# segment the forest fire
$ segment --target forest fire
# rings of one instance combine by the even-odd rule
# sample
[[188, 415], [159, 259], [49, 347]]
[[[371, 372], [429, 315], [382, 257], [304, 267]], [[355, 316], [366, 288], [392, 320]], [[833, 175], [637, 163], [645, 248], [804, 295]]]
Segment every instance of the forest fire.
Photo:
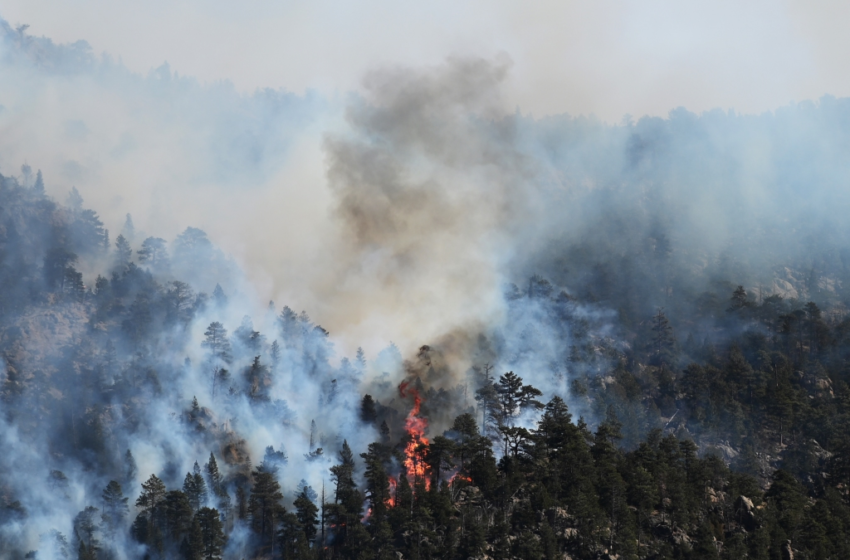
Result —
[[390, 488], [389, 497], [386, 504], [390, 507], [395, 507], [396, 503], [396, 495], [397, 481], [394, 477], [390, 476], [388, 478]]
[[405, 459], [404, 463], [408, 479], [414, 486], [419, 480], [423, 480], [427, 491], [430, 487], [430, 468], [424, 460], [424, 451], [429, 441], [424, 435], [428, 425], [427, 419], [419, 416], [421, 405], [421, 397], [417, 389], [408, 387], [410, 382], [404, 381], [398, 385], [399, 395], [403, 398], [407, 398], [408, 394], [413, 398], [414, 406], [410, 411], [405, 421], [405, 430], [411, 438], [405, 447]]
[[449, 486], [453, 485], [459, 481], [463, 481], [468, 483], [472, 483], [472, 479], [470, 477], [463, 475], [459, 472], [454, 473], [449, 480]]

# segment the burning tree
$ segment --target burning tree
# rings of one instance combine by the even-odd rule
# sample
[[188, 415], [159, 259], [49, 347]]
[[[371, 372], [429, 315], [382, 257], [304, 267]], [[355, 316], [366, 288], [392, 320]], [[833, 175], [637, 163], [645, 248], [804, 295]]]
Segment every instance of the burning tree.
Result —
[[389, 508], [395, 507], [395, 480], [388, 475], [383, 464], [390, 459], [389, 449], [384, 445], [376, 442], [369, 445], [368, 452], [361, 455], [366, 465], [365, 477], [366, 483], [366, 494], [369, 500], [369, 509], [366, 516], [369, 524], [368, 530], [372, 540], [372, 545], [376, 553], [375, 558], [384, 557], [384, 552], [389, 552], [392, 546], [392, 532], [389, 521]]
[[405, 381], [399, 385], [399, 393], [402, 398], [407, 398], [408, 394], [413, 398], [413, 406], [405, 419], [405, 430], [409, 439], [405, 445], [404, 454], [404, 465], [407, 478], [412, 480], [414, 488], [418, 480], [424, 481], [427, 490], [430, 486], [430, 466], [425, 460], [425, 454], [430, 440], [424, 436], [428, 426], [428, 420], [420, 415], [422, 400], [418, 390], [409, 386], [411, 382]]

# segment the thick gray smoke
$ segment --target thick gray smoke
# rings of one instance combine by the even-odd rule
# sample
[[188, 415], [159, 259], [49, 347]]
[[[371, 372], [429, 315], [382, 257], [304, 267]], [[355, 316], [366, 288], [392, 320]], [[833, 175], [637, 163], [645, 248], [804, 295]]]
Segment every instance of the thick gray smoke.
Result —
[[347, 313], [354, 322], [376, 321], [375, 309], [397, 309], [407, 320], [388, 324], [397, 331], [384, 333], [380, 324], [371, 328], [409, 344], [437, 336], [449, 329], [479, 329], [497, 319], [501, 310], [502, 264], [512, 249], [511, 232], [530, 219], [529, 185], [534, 185], [534, 170], [518, 147], [512, 119], [504, 119], [497, 90], [510, 66], [504, 60], [495, 64], [481, 60], [451, 60], [443, 67], [419, 71], [395, 69], [376, 72], [366, 78], [367, 96], [353, 100], [346, 111], [349, 131], [328, 136], [325, 141], [330, 188], [336, 200], [333, 214], [341, 231], [331, 265], [338, 272], [326, 278], [326, 291], [332, 292], [330, 313]]

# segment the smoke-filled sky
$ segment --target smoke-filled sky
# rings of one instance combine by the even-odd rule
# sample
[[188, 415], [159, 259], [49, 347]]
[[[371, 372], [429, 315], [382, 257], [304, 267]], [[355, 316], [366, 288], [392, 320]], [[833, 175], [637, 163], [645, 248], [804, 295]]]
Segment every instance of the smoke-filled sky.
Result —
[[504, 51], [515, 63], [506, 87], [509, 102], [537, 115], [548, 113], [595, 114], [612, 123], [625, 115], [663, 115], [678, 105], [697, 112], [717, 107], [747, 112], [771, 110], [794, 100], [817, 98], [826, 93], [841, 96], [850, 94], [850, 78], [844, 69], [850, 41], [844, 27], [850, 13], [847, 3], [818, 1], [682, 2], [667, 0], [514, 2], [479, 0], [416, 3], [385, 0], [292, 2], [275, 0], [223, 1], [198, 0], [134, 2], [103, 0], [11, 0], [3, 3], [1, 16], [15, 26], [28, 23], [34, 36], [46, 35], [58, 42], [89, 41], [95, 53], [108, 52], [134, 71], [144, 73], [166, 61], [180, 72], [207, 82], [228, 79], [242, 92], [261, 87], [284, 88], [298, 93], [313, 88], [325, 93], [343, 92], [360, 87], [363, 72], [385, 63], [409, 65], [435, 64], [449, 55], [490, 57]]
[[[48, 193], [62, 201], [72, 186], [102, 216], [114, 239], [129, 211], [141, 233], [171, 239], [188, 226], [199, 227], [241, 264], [251, 282], [226, 288], [245, 291], [261, 308], [270, 298], [308, 312], [335, 335], [348, 336], [347, 353], [359, 344], [377, 350], [393, 339], [406, 351], [448, 332], [498, 320], [504, 283], [526, 272], [509, 269], [557, 236], [588, 221], [568, 199], [587, 176], [599, 184], [627, 179], [617, 175], [627, 138], [611, 128], [606, 139], [589, 134], [571, 149], [566, 171], [551, 161], [550, 147], [524, 137], [512, 115], [592, 115], [617, 124], [626, 116], [662, 115], [681, 105], [697, 113], [714, 108], [756, 114], [827, 94], [850, 96], [850, 79], [842, 66], [848, 40], [840, 25], [850, 9], [813, 3], [548, 2], [544, 3], [447, 2], [422, 5], [394, 2], [130, 2], [29, 0], [5, 2], [0, 15], [14, 28], [27, 23], [30, 38], [46, 37], [67, 47], [59, 52], [7, 29], [5, 65], [0, 75], [0, 173], [16, 174], [24, 161], [44, 171]], [[725, 241], [710, 203], [691, 211], [694, 223], [709, 223], [718, 246]], [[750, 142], [741, 169], [758, 169], [760, 144]], [[749, 195], [760, 196], [766, 182], [750, 181]]]

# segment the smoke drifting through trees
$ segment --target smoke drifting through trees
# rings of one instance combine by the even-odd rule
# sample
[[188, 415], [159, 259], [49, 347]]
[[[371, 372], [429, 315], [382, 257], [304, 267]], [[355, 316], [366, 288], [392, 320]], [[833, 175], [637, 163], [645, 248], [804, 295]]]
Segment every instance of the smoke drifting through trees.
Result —
[[[842, 150], [850, 133], [850, 103], [829, 98], [760, 116], [673, 111], [669, 117], [611, 126], [588, 118], [552, 117], [536, 119], [504, 110], [498, 95], [508, 62], [456, 59], [436, 68], [379, 70], [366, 78], [366, 95], [347, 101], [344, 124], [334, 122], [324, 137], [330, 216], [315, 231], [321, 244], [308, 268], [289, 240], [281, 250], [303, 274], [312, 316], [337, 327], [349, 346], [357, 333], [384, 350], [347, 358], [333, 346], [336, 335], [282, 302], [259, 313], [250, 283], [201, 230], [182, 222], [177, 235], [137, 229], [121, 208], [122, 230], [109, 235], [81, 189], [53, 186], [51, 176], [26, 166], [3, 176], [0, 344], [7, 367], [2, 380], [2, 540], [12, 551], [58, 557], [70, 546], [82, 555], [109, 549], [132, 558], [150, 549], [165, 554], [303, 553], [328, 537], [336, 554], [348, 554], [362, 536], [360, 509], [368, 492], [374, 533], [405, 511], [416, 521], [417, 551], [430, 523], [421, 504], [426, 493], [469, 482], [507, 516], [499, 492], [513, 488], [528, 460], [550, 448], [569, 449], [597, 473], [557, 498], [565, 504], [594, 503], [583, 521], [592, 535], [607, 523], [610, 546], [628, 548], [662, 496], [628, 496], [646, 517], [632, 520], [625, 489], [641, 487], [617, 463], [643, 440], [673, 468], [681, 461], [699, 471], [692, 443], [660, 438], [659, 428], [733, 451], [738, 469], [766, 479], [771, 445], [744, 436], [746, 421], [784, 447], [789, 417], [814, 418], [798, 397], [808, 391], [822, 399], [828, 388], [822, 369], [840, 360], [848, 295], [847, 168]], [[157, 116], [168, 101], [215, 98], [216, 88], [174, 84], [165, 70], [145, 81], [93, 59], [83, 46], [58, 46], [4, 29], [5, 68], [52, 83], [65, 73], [120, 98], [127, 83], [147, 83]], [[276, 131], [256, 136], [256, 148], [211, 172], [213, 188], [198, 187], [204, 165], [248, 132], [220, 121], [196, 160], [164, 165], [194, 198], [213, 197], [223, 185], [242, 197], [266, 200], [282, 140]], [[218, 106], [278, 107], [278, 93], [245, 98], [225, 95]], [[63, 143], [86, 137], [86, 123], [66, 122]], [[681, 501], [663, 512], [695, 527]], [[752, 489], [707, 458], [718, 479]], [[457, 550], [481, 552], [485, 544], [470, 537]], [[274, 248], [279, 233], [269, 229], [259, 241]], [[840, 458], [843, 443], [818, 437]], [[717, 482], [716, 490], [742, 496], [744, 490]], [[315, 491], [329, 486], [317, 515]], [[3, 84], [3, 95], [20, 95], [20, 86]], [[176, 115], [180, 127], [204, 117]], [[766, 395], [784, 397], [763, 411]], [[793, 485], [776, 475], [776, 492]], [[572, 423], [567, 408], [591, 424]], [[27, 119], [9, 104], [12, 121]], [[66, 160], [65, 180], [76, 168]]]

